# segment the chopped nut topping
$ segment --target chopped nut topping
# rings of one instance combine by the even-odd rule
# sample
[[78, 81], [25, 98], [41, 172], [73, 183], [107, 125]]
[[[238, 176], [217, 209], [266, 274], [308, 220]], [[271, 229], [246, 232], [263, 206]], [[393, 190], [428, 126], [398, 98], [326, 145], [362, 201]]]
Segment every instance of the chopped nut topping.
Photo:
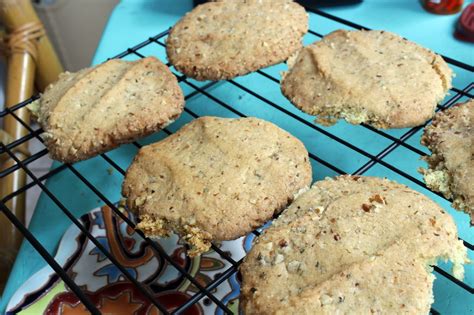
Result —
[[370, 212], [370, 211], [372, 207], [371, 205], [366, 204], [362, 204], [362, 205], [361, 207], [364, 212]]
[[323, 294], [320, 299], [321, 300], [321, 304], [324, 305], [332, 304], [333, 300], [329, 295]]
[[376, 201], [377, 202], [381, 204], [386, 204], [385, 198], [381, 196], [378, 194], [375, 195], [369, 198], [369, 201], [372, 202]]
[[260, 264], [261, 265], [265, 266], [267, 264], [266, 260], [260, 252], [257, 257], [257, 259]]
[[285, 253], [289, 253], [291, 250], [292, 249], [290, 245], [289, 244], [286, 246], [281, 248], [280, 251], [285, 254]]
[[314, 210], [317, 214], [321, 214], [324, 210], [324, 208], [320, 206], [321, 207], [318, 207], [314, 208]]
[[295, 273], [299, 271], [301, 267], [301, 262], [297, 261], [292, 261], [288, 264], [287, 268], [289, 273]]
[[273, 249], [273, 244], [274, 243], [270, 242], [266, 244], [265, 247], [266, 249], [270, 251], [271, 250]]
[[278, 264], [284, 261], [284, 256], [280, 254], [277, 254], [275, 257], [274, 264]]

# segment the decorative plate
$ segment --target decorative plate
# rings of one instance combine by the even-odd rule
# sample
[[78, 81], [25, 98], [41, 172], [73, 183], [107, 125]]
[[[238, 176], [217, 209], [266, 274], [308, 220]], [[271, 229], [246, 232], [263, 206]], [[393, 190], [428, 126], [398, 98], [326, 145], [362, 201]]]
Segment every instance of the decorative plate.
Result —
[[[92, 210], [80, 218], [81, 222], [89, 231], [120, 263], [136, 280], [149, 287], [158, 301], [170, 311], [180, 306], [198, 291], [181, 273], [161, 257], [155, 255], [151, 247], [118, 216], [114, 214], [111, 208], [106, 206]], [[159, 310], [128, 280], [122, 275], [120, 271], [76, 226], [71, 225], [61, 239], [55, 258], [73, 280], [84, 292], [103, 314], [160, 314]], [[7, 307], [7, 314], [90, 314], [50, 266], [46, 266], [31, 277], [15, 292]], [[156, 242], [172, 259], [194, 277], [204, 287], [232, 265], [213, 250], [198, 257], [190, 258], [185, 255], [185, 247], [174, 234], [167, 239], [160, 239]], [[237, 312], [238, 308], [239, 284], [235, 273], [211, 292], [233, 311]], [[241, 259], [250, 248], [254, 234], [232, 241], [224, 242], [219, 246], [235, 260]], [[186, 314], [223, 314], [209, 298], [205, 297], [187, 310]], [[123, 211], [131, 220], [135, 220], [132, 214]]]

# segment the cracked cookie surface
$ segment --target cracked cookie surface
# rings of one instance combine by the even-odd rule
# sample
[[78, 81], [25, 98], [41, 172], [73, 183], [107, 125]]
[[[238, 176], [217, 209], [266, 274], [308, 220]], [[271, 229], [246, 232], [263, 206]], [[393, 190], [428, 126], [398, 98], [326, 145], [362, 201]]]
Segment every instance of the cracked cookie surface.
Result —
[[258, 238], [242, 264], [241, 308], [245, 314], [365, 314], [374, 313], [378, 314], [393, 313], [427, 314], [433, 301], [432, 288], [434, 277], [429, 266], [439, 258], [451, 260], [454, 264], [453, 273], [460, 279], [463, 275], [463, 263], [467, 262], [466, 248], [457, 237], [457, 230], [452, 218], [436, 204], [423, 195], [403, 185], [384, 179], [372, 177], [341, 176], [333, 179], [329, 178], [315, 183], [310, 190], [300, 195]]
[[159, 142], [142, 148], [127, 171], [122, 190], [129, 208], [137, 212], [141, 222], [136, 226], [150, 236], [167, 236], [173, 231], [192, 247], [189, 253], [192, 257], [208, 250], [212, 241], [231, 240], [250, 232], [284, 209], [299, 191], [308, 187], [311, 182], [312, 174], [307, 151], [302, 143], [285, 131], [271, 123], [255, 118], [230, 119], [213, 117], [202, 117], [186, 125], [174, 134]]
[[42, 135], [53, 159], [71, 163], [90, 158], [99, 154], [110, 150], [124, 143], [128, 143], [157, 131], [169, 124], [181, 114], [184, 104], [184, 97], [175, 77], [166, 66], [154, 57], [150, 57], [131, 62], [117, 59], [110, 60], [97, 66], [81, 70], [75, 73], [62, 73], [58, 80], [47, 88], [39, 100], [35, 101], [30, 107], [45, 132]]
[[383, 31], [354, 31], [338, 30], [327, 35], [320, 40], [300, 50], [298, 54], [288, 60], [289, 71], [284, 73], [281, 85], [282, 93], [297, 107], [307, 113], [317, 116], [317, 122], [327, 125], [333, 124], [340, 118], [354, 124], [366, 123], [379, 128], [401, 128], [417, 126], [433, 117], [436, 104], [442, 100], [451, 86], [452, 71], [440, 56], [395, 34]]
[[443, 193], [444, 196], [453, 200], [453, 207], [463, 211], [470, 215], [471, 225], [474, 225], [474, 126], [474, 99], [437, 113], [434, 118], [432, 124], [426, 127], [422, 136], [421, 143], [429, 148], [432, 153], [430, 156], [425, 157], [429, 167], [428, 169], [420, 169], [423, 175], [427, 186], [436, 191]]
[[167, 40], [167, 53], [169, 61], [182, 73], [199, 80], [219, 80], [228, 79], [254, 71], [286, 60], [289, 56], [302, 47], [301, 38], [308, 30], [308, 17], [303, 7], [290, 0], [233, 0], [206, 3], [198, 6], [180, 20], [172, 29]]

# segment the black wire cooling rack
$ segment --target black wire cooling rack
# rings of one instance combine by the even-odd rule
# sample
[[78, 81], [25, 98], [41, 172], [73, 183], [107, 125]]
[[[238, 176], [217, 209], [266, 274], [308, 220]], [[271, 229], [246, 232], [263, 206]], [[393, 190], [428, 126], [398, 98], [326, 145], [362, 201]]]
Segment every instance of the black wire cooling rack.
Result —
[[[35, 186], [39, 187], [86, 236], [122, 273], [124, 277], [134, 284], [141, 293], [145, 296], [164, 314], [170, 313], [156, 298], [148, 285], [138, 282], [98, 240], [94, 238], [88, 230], [43, 182], [61, 172], [69, 170], [93, 192], [99, 199], [110, 207], [114, 213], [134, 229], [134, 223], [124, 214], [101, 192], [101, 188], [94, 185], [79, 171], [75, 165], [61, 164], [40, 177], [36, 177], [28, 166], [49, 152], [44, 148], [21, 161], [14, 153], [15, 148], [28, 141], [35, 138], [42, 142], [41, 135], [42, 129], [33, 129], [18, 117], [16, 111], [34, 101], [38, 95], [28, 100], [0, 112], [0, 119], [10, 115], [20, 122], [30, 133], [8, 144], [0, 143], [0, 154], [7, 154], [15, 161], [14, 165], [0, 172], [0, 179], [20, 169], [26, 172], [32, 181], [2, 199], [0, 203], [1, 212], [10, 220], [52, 268], [91, 313], [96, 314], [100, 313], [94, 304], [75, 283], [35, 237], [8, 208], [7, 201]], [[399, 147], [403, 147], [419, 157], [427, 154], [407, 141], [426, 125], [413, 128], [398, 136], [394, 136], [384, 131], [365, 125], [360, 126], [389, 142], [378, 154], [373, 154], [329, 131], [303, 118], [298, 114], [287, 109], [258, 92], [243, 85], [234, 80], [229, 80], [225, 83], [255, 98], [304, 126], [309, 127], [311, 131], [325, 137], [359, 154], [368, 160], [351, 174], [362, 175], [376, 165], [381, 165], [416, 185], [427, 189], [424, 183], [392, 163], [387, 162], [384, 158]], [[236, 261], [217, 246], [211, 246], [221, 257], [230, 263], [230, 267], [204, 286], [178, 264], [158, 245], [150, 239], [145, 237], [141, 231], [137, 231], [155, 253], [171, 265], [197, 288], [198, 292], [177, 308], [172, 313], [184, 313], [194, 304], [206, 297], [226, 313], [233, 313], [211, 292], [237, 271], [242, 260]], [[191, 91], [185, 99], [201, 94], [238, 116], [245, 117], [243, 113], [210, 91], [215, 82], [200, 85], [182, 75], [175, 73], [179, 82], [189, 87]], [[122, 58], [133, 55], [141, 58], [145, 56], [139, 51], [145, 47], [156, 46], [163, 50], [165, 46], [165, 40], [169, 29], [127, 50], [112, 58]], [[453, 95], [443, 104], [438, 105], [437, 110], [444, 110], [462, 99], [473, 98], [474, 82], [462, 88], [452, 87]], [[472, 296], [474, 292], [473, 287], [456, 279], [449, 273], [438, 267], [433, 267], [438, 276], [453, 282]], [[357, 29], [368, 29], [362, 26], [318, 10], [310, 10], [315, 14], [343, 25]], [[317, 154], [310, 153], [310, 158], [338, 174], [347, 173]], [[106, 154], [102, 154], [100, 158], [121, 174], [125, 175], [125, 170]], [[472, 73], [474, 67], [447, 57], [443, 57], [448, 63]], [[280, 80], [264, 71], [257, 71], [256, 73], [277, 86]], [[195, 112], [186, 107], [184, 111], [194, 118], [200, 117]], [[464, 244], [469, 251], [474, 251], [474, 245], [464, 240]], [[317, 37], [324, 35], [310, 29], [309, 33]], [[440, 314], [437, 310], [431, 308], [432, 314]], [[169, 129], [162, 130], [168, 135], [172, 133]], [[140, 143], [134, 142], [134, 146], [141, 147]]]

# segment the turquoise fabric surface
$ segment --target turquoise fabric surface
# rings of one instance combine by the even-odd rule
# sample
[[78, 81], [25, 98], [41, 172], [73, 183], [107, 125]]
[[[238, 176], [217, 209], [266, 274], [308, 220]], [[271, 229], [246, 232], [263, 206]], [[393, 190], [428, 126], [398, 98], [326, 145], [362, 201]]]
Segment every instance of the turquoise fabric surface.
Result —
[[[327, 12], [371, 28], [392, 31], [444, 55], [474, 65], [474, 45], [454, 40], [452, 34], [457, 16], [439, 16], [426, 13], [416, 0], [365, 0], [362, 5], [324, 9]], [[172, 25], [186, 12], [193, 8], [190, 0], [124, 0], [114, 9], [92, 63], [96, 64], [165, 30]], [[218, 83], [207, 90], [210, 94], [231, 105], [246, 115], [260, 117], [276, 123], [302, 140], [310, 152], [349, 173], [355, 171], [369, 159], [300, 123], [230, 83]], [[76, 217], [104, 203], [70, 171], [66, 170], [47, 181], [47, 186]], [[54, 254], [59, 238], [71, 223], [49, 197], [42, 193], [29, 229], [50, 253]], [[120, 188], [123, 177], [117, 171], [109, 172], [110, 167], [101, 156], [93, 159], [75, 164], [75, 168], [113, 202], [120, 199]], [[434, 307], [442, 313], [459, 314], [474, 314], [474, 297], [456, 285], [439, 276], [434, 285], [435, 297]], [[28, 242], [24, 242], [5, 291], [0, 302], [1, 313], [14, 291], [35, 272], [45, 265], [44, 261]], [[392, 142], [365, 128], [340, 122], [334, 126], [323, 129], [375, 155]], [[460, 236], [470, 242], [474, 242], [474, 229], [468, 227], [468, 216], [452, 209], [448, 202], [411, 182], [378, 163], [364, 175], [387, 177], [408, 185], [430, 197], [443, 206], [456, 220]], [[255, 73], [234, 80], [239, 84], [259, 93], [266, 98], [308, 121], [312, 122], [312, 117], [297, 110], [280, 94], [278, 84]], [[416, 154], [403, 147], [399, 147], [383, 160], [421, 180], [416, 168], [425, 165]], [[231, 117], [236, 115], [203, 94], [188, 99], [186, 106], [199, 115], [213, 115]], [[310, 13], [310, 28], [319, 33], [325, 34], [338, 28], [348, 28], [343, 25]], [[125, 145], [107, 154], [123, 168], [127, 168], [136, 151], [133, 145]], [[452, 65], [457, 75], [453, 82], [455, 86], [462, 89], [473, 80], [473, 74]], [[313, 180], [335, 175], [333, 171], [313, 161]], [[138, 51], [145, 55], [155, 55], [165, 62], [164, 49], [155, 44]], [[183, 124], [191, 120], [191, 116], [186, 113], [168, 129], [175, 131]], [[466, 267], [466, 283], [474, 286], [474, 266], [470, 265]], [[279, 65], [263, 70], [279, 79], [279, 72], [285, 69], [285, 65]], [[421, 131], [409, 139], [408, 143], [427, 152], [419, 143]], [[161, 133], [139, 141], [143, 144], [155, 141], [165, 136]], [[387, 131], [394, 136], [401, 136], [407, 129]], [[189, 86], [181, 82], [182, 89], [187, 95], [194, 90]], [[318, 39], [312, 35], [307, 35], [304, 40], [306, 45]], [[449, 263], [440, 266], [449, 272]], [[471, 250], [469, 258], [474, 259], [474, 255]], [[135, 59], [130, 56], [125, 59]]]

